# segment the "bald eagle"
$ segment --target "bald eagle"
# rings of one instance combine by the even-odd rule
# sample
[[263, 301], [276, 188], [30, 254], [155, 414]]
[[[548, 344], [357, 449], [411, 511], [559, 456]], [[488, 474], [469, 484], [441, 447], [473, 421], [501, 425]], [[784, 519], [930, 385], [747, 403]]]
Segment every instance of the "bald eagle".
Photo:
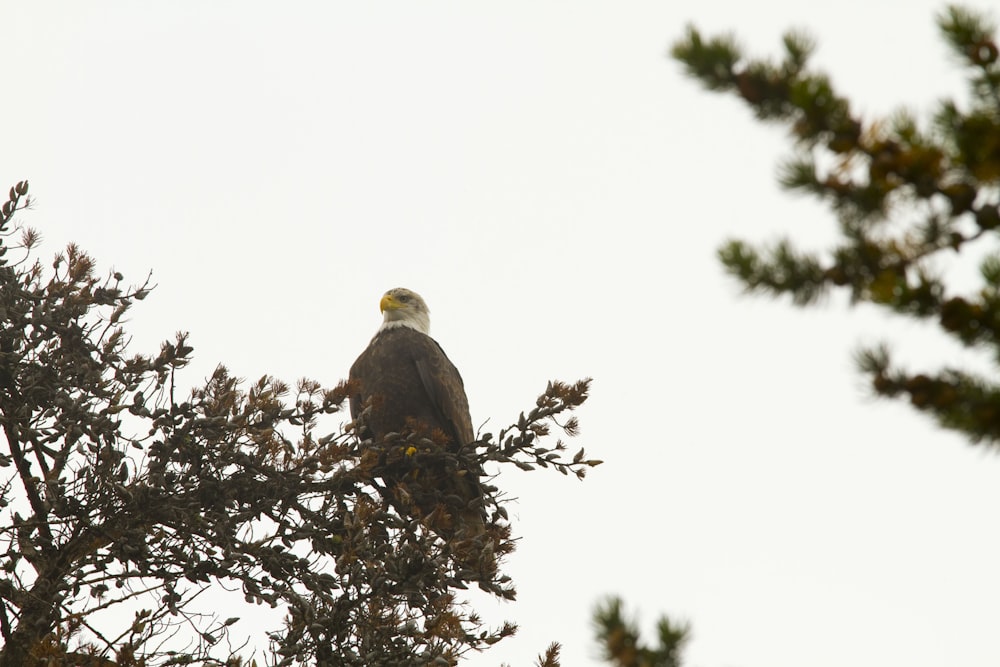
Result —
[[[388, 433], [415, 434], [441, 444], [445, 451], [455, 453], [472, 444], [475, 437], [462, 377], [437, 342], [429, 336], [429, 309], [420, 295], [408, 289], [394, 288], [385, 293], [380, 302], [383, 322], [368, 346], [351, 367], [349, 377], [353, 390], [350, 397], [351, 416], [358, 422], [361, 438], [380, 445]], [[450, 519], [439, 532], [444, 538], [459, 534], [470, 537], [485, 531], [482, 491], [479, 480], [482, 472], [478, 465], [466, 463], [463, 470], [450, 466], [432, 457], [422, 462], [418, 453], [379, 473], [390, 484], [406, 483], [406, 491], [418, 509], [426, 515], [443, 506]]]

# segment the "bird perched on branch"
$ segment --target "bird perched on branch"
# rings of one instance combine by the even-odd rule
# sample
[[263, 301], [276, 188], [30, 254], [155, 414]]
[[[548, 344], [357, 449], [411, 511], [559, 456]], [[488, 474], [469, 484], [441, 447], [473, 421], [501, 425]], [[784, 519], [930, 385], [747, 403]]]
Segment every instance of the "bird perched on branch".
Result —
[[[437, 342], [429, 336], [429, 309], [420, 295], [408, 289], [394, 288], [385, 293], [380, 302], [383, 322], [368, 346], [351, 367], [349, 377], [352, 387], [350, 407], [362, 440], [371, 440], [373, 446], [382, 447], [387, 434], [401, 434], [399, 456], [386, 456], [387, 463], [378, 472], [391, 486], [402, 487], [420, 513], [437, 517], [430, 525], [441, 537], [476, 537], [485, 531], [483, 494], [479, 479], [483, 470], [468, 456], [451, 456], [467, 450], [476, 440], [462, 377]], [[431, 448], [404, 439], [410, 434], [435, 443]]]

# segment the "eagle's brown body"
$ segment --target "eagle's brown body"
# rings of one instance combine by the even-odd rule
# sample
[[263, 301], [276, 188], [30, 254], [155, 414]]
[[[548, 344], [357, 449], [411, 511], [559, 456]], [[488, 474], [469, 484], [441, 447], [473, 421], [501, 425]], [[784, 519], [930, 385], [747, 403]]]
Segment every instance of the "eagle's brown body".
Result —
[[462, 377], [435, 340], [428, 335], [429, 317], [426, 305], [416, 293], [399, 288], [387, 292], [381, 303], [386, 321], [351, 368], [349, 378], [354, 389], [350, 398], [351, 415], [358, 423], [361, 438], [380, 447], [389, 433], [414, 434], [436, 443], [434, 447], [419, 445], [414, 450], [383, 451], [384, 464], [376, 473], [392, 486], [405, 484], [406, 495], [421, 514], [427, 516], [443, 508], [449, 519], [433, 528], [445, 537], [479, 535], [485, 531], [482, 490], [479, 479], [483, 471], [467, 457], [441, 457], [442, 452], [457, 453], [473, 444], [475, 437]]
[[352, 417], [358, 418], [366, 401], [371, 400], [371, 411], [364, 424], [367, 432], [361, 435], [379, 442], [390, 432], [402, 433], [408, 429], [429, 433], [437, 428], [447, 437], [449, 446], [456, 449], [471, 443], [475, 438], [462, 377], [435, 340], [429, 336], [409, 327], [396, 327], [379, 332], [351, 367], [350, 378], [358, 386], [350, 401]]

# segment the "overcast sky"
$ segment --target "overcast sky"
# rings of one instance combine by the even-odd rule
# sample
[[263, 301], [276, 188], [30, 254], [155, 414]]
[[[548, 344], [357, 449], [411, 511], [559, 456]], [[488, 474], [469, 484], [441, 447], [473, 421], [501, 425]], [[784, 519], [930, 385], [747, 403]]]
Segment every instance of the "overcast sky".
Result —
[[871, 399], [850, 358], [862, 342], [892, 340], [913, 366], [980, 360], [942, 342], [932, 329], [845, 306], [839, 297], [812, 311], [741, 294], [713, 257], [729, 236], [765, 241], [787, 232], [814, 248], [834, 239], [834, 219], [818, 204], [779, 192], [774, 172], [789, 143], [782, 128], [760, 126], [736, 100], [702, 92], [666, 54], [688, 21], [709, 32], [733, 29], [752, 52], [776, 54], [785, 28], [809, 28], [821, 41], [815, 61], [868, 119], [904, 104], [926, 111], [939, 97], [964, 94], [962, 77], [937, 35], [933, 19], [942, 2], [877, 0], [812, 3], [773, 0], [480, 2], [259, 3], [245, 2], [19, 2], [4, 6], [4, 111], [0, 187], [28, 177], [37, 205], [20, 219], [45, 236], [44, 258], [72, 240], [134, 282], [151, 270], [158, 289], [133, 311], [134, 351], [152, 351], [176, 330], [190, 331], [197, 361], [185, 375], [193, 386], [222, 361], [240, 376], [310, 377], [331, 385], [342, 379], [379, 324], [378, 300], [385, 289], [403, 285], [422, 293], [432, 310], [432, 332], [464, 375], [475, 421], [495, 432], [531, 406], [548, 379], [594, 378], [592, 398], [581, 411], [582, 435], [572, 444], [607, 462], [582, 483], [553, 473], [504, 472], [499, 483], [518, 498], [511, 515], [521, 544], [506, 568], [519, 586], [518, 602], [483, 606], [487, 619], [518, 621], [521, 633], [469, 665], [528, 664], [552, 639], [564, 643], [564, 665], [599, 665], [589, 622], [592, 606], [605, 593], [622, 594], [649, 628], [665, 612], [694, 625], [687, 663], [696, 667], [993, 666], [1000, 660], [999, 460], [900, 405]]

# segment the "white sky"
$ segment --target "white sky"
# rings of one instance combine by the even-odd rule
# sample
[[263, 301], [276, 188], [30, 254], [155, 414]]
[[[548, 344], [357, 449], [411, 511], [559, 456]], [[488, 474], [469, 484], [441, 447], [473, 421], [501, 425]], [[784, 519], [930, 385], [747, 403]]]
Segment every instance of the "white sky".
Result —
[[241, 376], [313, 377], [330, 386], [343, 377], [378, 325], [379, 295], [398, 284], [418, 290], [431, 305], [434, 334], [464, 374], [475, 421], [495, 431], [530, 406], [549, 378], [595, 377], [593, 396], [580, 414], [584, 434], [571, 444], [607, 461], [583, 484], [556, 474], [503, 474], [500, 483], [520, 498], [512, 513], [522, 541], [508, 568], [521, 593], [516, 604], [486, 604], [484, 616], [518, 621], [522, 632], [470, 665], [527, 664], [553, 639], [564, 643], [564, 665], [599, 665], [589, 622], [592, 606], [604, 593], [620, 593], [649, 627], [660, 612], [693, 622], [687, 664], [706, 667], [985, 666], [1000, 662], [1000, 533], [996, 530], [1000, 461], [902, 406], [870, 399], [850, 357], [861, 342], [885, 338], [900, 344], [903, 357], [928, 368], [969, 356], [939, 343], [932, 329], [845, 307], [840, 298], [812, 311], [741, 295], [713, 257], [718, 244], [732, 235], [763, 241], [787, 230], [813, 248], [833, 239], [834, 220], [820, 205], [779, 192], [773, 176], [787, 143], [783, 130], [760, 126], [736, 100], [702, 92], [665, 54], [690, 20], [707, 32], [734, 30], [753, 53], [776, 53], [786, 27], [808, 27], [821, 39], [816, 61], [870, 118], [904, 103], [926, 110], [933, 99], [964, 92], [931, 18], [944, 3], [845, 0], [837, 3], [717, 0], [694, 2], [587, 2], [579, 1], [294, 3], [222, 2], [22, 2], [4, 7], [5, 99], [0, 187], [28, 177], [37, 206], [21, 219], [44, 233], [46, 257], [71, 240], [139, 283], [150, 268], [159, 288], [133, 312], [136, 351], [152, 351], [176, 330], [191, 331], [197, 362], [186, 377], [195, 385], [220, 360]]

